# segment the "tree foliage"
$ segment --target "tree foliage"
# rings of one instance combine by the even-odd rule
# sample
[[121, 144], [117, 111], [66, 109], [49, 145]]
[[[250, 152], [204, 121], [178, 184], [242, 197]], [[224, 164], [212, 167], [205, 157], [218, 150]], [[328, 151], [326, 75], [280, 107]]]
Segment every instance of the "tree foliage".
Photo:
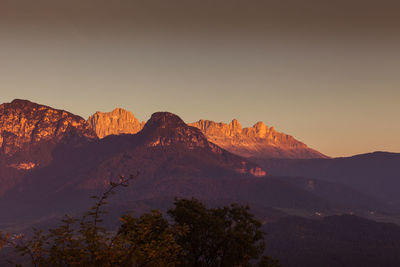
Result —
[[175, 207], [167, 212], [178, 226], [189, 228], [186, 235], [177, 236], [177, 241], [184, 251], [184, 266], [250, 266], [251, 260], [257, 259], [264, 250], [264, 233], [260, 230], [261, 224], [249, 211], [249, 206], [245, 207], [233, 204], [229, 207], [207, 209], [204, 204], [195, 199], [187, 200], [185, 199], [175, 200]]
[[159, 211], [152, 211], [136, 218], [131, 215], [122, 215], [120, 226], [114, 231], [109, 231], [103, 226], [102, 216], [105, 212], [103, 208], [117, 187], [126, 187], [135, 176], [127, 178], [121, 177], [118, 183], [110, 182], [110, 188], [100, 197], [93, 197], [97, 202], [79, 219], [65, 216], [59, 226], [46, 232], [34, 229], [34, 235], [28, 240], [21, 238], [11, 242], [8, 235], [0, 234], [0, 249], [5, 245], [12, 245], [23, 257], [28, 258], [29, 265], [36, 266], [153, 266], [253, 266], [275, 267], [280, 265], [276, 262], [267, 257], [263, 257], [257, 264], [255, 260], [261, 256], [264, 250], [264, 233], [260, 230], [261, 224], [249, 211], [249, 207], [245, 207], [234, 204], [228, 207], [210, 209], [196, 199], [176, 199], [173, 208], [168, 211], [171, 221], [167, 220]]

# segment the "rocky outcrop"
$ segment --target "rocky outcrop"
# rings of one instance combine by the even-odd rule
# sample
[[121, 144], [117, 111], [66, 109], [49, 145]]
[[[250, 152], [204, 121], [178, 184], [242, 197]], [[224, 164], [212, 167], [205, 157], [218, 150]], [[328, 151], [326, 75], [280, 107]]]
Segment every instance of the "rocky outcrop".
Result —
[[140, 131], [144, 127], [144, 122], [141, 123], [131, 112], [125, 110], [120, 108], [117, 108], [110, 112], [105, 113], [101, 112], [97, 112], [93, 115], [89, 117], [88, 122], [99, 138], [103, 138], [109, 135], [130, 134], [134, 134]]
[[268, 158], [326, 158], [326, 156], [308, 147], [303, 143], [297, 140], [293, 137], [289, 135], [275, 131], [274, 127], [268, 127], [262, 122], [258, 122], [252, 127], [246, 128], [242, 128], [238, 120], [234, 119], [231, 123], [227, 124], [223, 123], [217, 123], [213, 121], [203, 120], [188, 124], [199, 129], [204, 133], [208, 140], [231, 152], [245, 157]]
[[29, 101], [16, 99], [10, 103], [0, 104], [0, 149], [3, 154], [12, 155], [23, 150], [29, 150], [30, 146], [33, 145], [48, 142], [55, 143], [61, 140], [68, 133], [73, 133], [84, 137], [93, 138], [97, 137], [86, 121], [82, 118], [65, 111], [51, 108], [46, 106], [33, 103]]

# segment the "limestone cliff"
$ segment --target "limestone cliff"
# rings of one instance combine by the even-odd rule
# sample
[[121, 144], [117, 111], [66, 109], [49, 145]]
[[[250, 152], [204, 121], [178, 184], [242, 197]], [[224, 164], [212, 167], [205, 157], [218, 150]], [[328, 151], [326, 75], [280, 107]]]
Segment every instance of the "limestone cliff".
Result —
[[257, 122], [253, 127], [243, 128], [235, 118], [231, 123], [227, 124], [223, 123], [217, 123], [213, 121], [203, 120], [188, 124], [194, 127], [199, 128], [206, 136], [208, 140], [233, 153], [246, 157], [269, 158], [326, 158], [326, 156], [308, 147], [303, 143], [297, 140], [293, 137], [289, 135], [275, 131], [274, 127], [268, 127], [262, 122]]
[[109, 135], [130, 134], [134, 134], [140, 131], [144, 127], [144, 122], [140, 123], [138, 119], [130, 112], [120, 108], [117, 108], [110, 112], [105, 113], [101, 112], [97, 112], [93, 115], [89, 117], [88, 122], [99, 138], [103, 138]]
[[0, 106], [0, 149], [3, 154], [11, 155], [24, 149], [29, 149], [30, 145], [51, 141], [56, 142], [62, 139], [67, 132], [73, 132], [86, 137], [92, 138], [96, 137], [87, 122], [82, 118], [65, 111], [51, 108], [46, 106], [33, 103], [29, 101], [16, 99], [10, 103], [5, 103]]

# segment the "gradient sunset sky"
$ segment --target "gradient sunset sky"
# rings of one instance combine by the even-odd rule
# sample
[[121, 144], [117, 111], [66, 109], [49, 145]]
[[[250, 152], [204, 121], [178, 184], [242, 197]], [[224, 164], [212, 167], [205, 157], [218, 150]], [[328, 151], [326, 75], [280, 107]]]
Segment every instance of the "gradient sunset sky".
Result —
[[169, 111], [177, 114], [187, 122], [205, 119], [227, 122], [236, 117], [244, 126], [251, 126], [260, 120], [279, 131], [287, 133], [329, 156], [346, 156], [378, 150], [400, 152], [400, 10], [395, 1], [294, 1], [253, 1], [249, 0], [177, 1], [79, 0], [34, 0], [0, 0], [0, 103], [9, 102], [16, 97], [70, 111], [85, 118], [97, 111], [110, 111], [118, 106], [130, 110], [141, 120], [147, 120], [155, 111]]

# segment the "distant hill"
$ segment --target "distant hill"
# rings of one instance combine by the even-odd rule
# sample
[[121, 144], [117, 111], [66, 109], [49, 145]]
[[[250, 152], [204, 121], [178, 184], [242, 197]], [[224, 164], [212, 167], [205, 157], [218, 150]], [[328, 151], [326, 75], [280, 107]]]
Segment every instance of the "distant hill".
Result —
[[261, 159], [252, 159], [257, 162], [269, 171], [273, 175], [294, 176], [303, 176], [320, 180], [328, 181], [345, 185], [354, 189], [382, 200], [393, 206], [400, 207], [400, 153], [376, 152], [343, 158], [325, 159], [296, 159], [271, 159], [267, 160]]

